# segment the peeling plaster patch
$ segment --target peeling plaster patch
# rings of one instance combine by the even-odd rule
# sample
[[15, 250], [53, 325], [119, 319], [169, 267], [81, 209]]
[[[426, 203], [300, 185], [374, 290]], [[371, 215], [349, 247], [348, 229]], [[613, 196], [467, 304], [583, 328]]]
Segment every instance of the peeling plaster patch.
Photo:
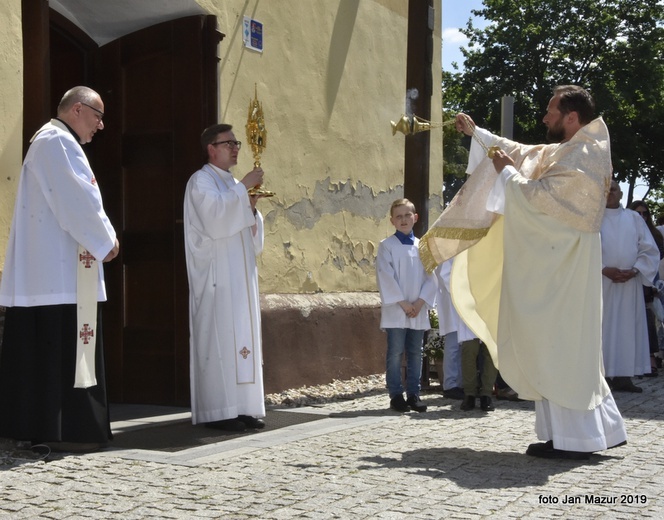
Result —
[[310, 272], [309, 272], [303, 284], [301, 289], [303, 293], [319, 293], [323, 292], [319, 285], [314, 281], [312, 276]]
[[346, 266], [351, 264], [361, 269], [364, 273], [369, 274], [374, 271], [375, 255], [375, 245], [371, 242], [365, 244], [360, 242], [353, 243], [348, 235], [341, 237], [333, 236], [330, 244], [334, 247], [328, 248], [328, 254], [326, 259], [324, 260], [323, 265], [332, 264], [338, 271], [343, 272]]
[[283, 245], [284, 249], [284, 255], [289, 261], [293, 261], [296, 258], [291, 251], [291, 243], [286, 241]]
[[275, 223], [277, 219], [278, 213], [274, 207], [270, 207], [265, 204], [263, 208], [258, 208], [263, 216], [265, 229], [270, 228], [270, 229], [274, 228]]
[[289, 207], [284, 209], [284, 215], [293, 225], [297, 229], [312, 229], [323, 214], [333, 214], [346, 211], [353, 215], [372, 219], [378, 222], [385, 219], [392, 201], [403, 196], [403, 186], [396, 186], [387, 191], [375, 194], [373, 189], [359, 181], [354, 187], [350, 181], [333, 183], [329, 176], [323, 181], [317, 181], [312, 198], [301, 200]]
[[367, 259], [363, 259], [358, 262], [358, 267], [360, 267], [365, 273], [366, 271], [374, 269], [374, 261], [372, 260]]
[[429, 196], [429, 207], [430, 211], [433, 210], [437, 211], [439, 215], [443, 210], [443, 206], [444, 202], [441, 194], [434, 193]]
[[333, 266], [337, 268], [340, 272], [344, 272], [345, 267], [346, 263], [343, 256], [335, 255], [329, 250], [330, 255], [328, 255], [328, 259], [323, 263], [332, 263]]

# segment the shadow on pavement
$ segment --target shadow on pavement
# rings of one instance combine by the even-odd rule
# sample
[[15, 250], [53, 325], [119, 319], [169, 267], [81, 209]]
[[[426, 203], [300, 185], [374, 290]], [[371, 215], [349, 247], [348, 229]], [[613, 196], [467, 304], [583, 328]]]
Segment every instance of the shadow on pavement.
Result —
[[509, 453], [484, 450], [475, 450], [467, 448], [443, 447], [442, 448], [422, 449], [407, 451], [395, 458], [379, 456], [370, 456], [361, 458], [368, 464], [359, 468], [365, 470], [379, 468], [402, 468], [418, 475], [451, 480], [461, 487], [467, 489], [500, 489], [524, 487], [543, 486], [554, 475], [567, 472], [580, 465], [596, 465], [607, 459], [614, 457], [606, 455], [594, 455], [587, 461], [549, 460], [533, 458], [521, 453]]

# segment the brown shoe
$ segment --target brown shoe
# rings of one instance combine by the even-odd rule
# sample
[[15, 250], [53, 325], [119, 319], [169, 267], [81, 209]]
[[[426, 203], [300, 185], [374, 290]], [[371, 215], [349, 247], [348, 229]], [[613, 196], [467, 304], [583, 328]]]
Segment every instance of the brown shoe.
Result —
[[517, 393], [512, 389], [507, 387], [505, 388], [500, 388], [496, 390], [496, 397], [498, 400], [519, 401], [524, 401], [519, 398]]

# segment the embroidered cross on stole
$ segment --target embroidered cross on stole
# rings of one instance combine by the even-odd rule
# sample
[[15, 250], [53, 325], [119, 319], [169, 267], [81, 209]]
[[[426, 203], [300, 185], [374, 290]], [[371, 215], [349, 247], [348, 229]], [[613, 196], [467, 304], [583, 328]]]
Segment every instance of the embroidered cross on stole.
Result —
[[74, 388], [87, 388], [97, 385], [95, 370], [95, 358], [97, 307], [98, 277], [99, 273], [97, 261], [86, 249], [79, 245], [78, 252], [77, 287], [77, 344], [75, 377]]

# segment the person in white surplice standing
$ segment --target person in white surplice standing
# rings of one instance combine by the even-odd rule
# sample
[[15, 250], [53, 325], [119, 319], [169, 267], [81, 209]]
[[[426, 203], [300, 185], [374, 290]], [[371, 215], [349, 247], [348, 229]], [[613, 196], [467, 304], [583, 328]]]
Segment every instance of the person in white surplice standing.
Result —
[[236, 140], [230, 124], [217, 124], [203, 130], [201, 142], [209, 162], [191, 176], [187, 184], [184, 203], [185, 250], [189, 284], [190, 354], [192, 424], [205, 423], [208, 427], [233, 431], [263, 428], [265, 414], [262, 365], [261, 325], [256, 257], [263, 249], [263, 220], [255, 205], [260, 196], [250, 196], [247, 190], [263, 182], [263, 169], [256, 167], [238, 182], [229, 171], [236, 164], [241, 142]]
[[601, 226], [603, 315], [602, 343], [605, 375], [612, 390], [640, 393], [643, 389], [632, 382], [631, 377], [649, 373], [651, 369], [645, 302], [643, 296], [643, 286], [652, 287], [659, 263], [659, 250], [643, 219], [634, 211], [623, 208], [620, 202], [622, 195], [618, 182], [614, 180], [611, 185]]

